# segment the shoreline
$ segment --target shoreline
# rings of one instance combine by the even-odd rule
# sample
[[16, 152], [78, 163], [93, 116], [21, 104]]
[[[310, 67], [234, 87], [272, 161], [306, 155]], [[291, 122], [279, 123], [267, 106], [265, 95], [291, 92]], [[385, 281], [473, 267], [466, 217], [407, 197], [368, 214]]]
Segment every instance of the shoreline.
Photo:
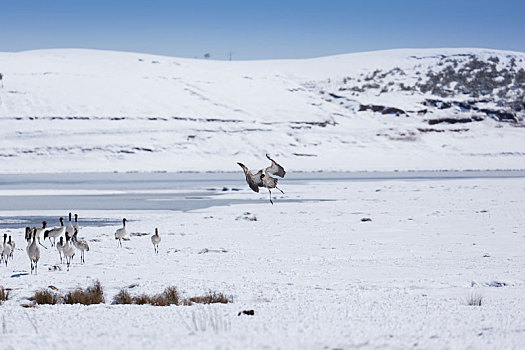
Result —
[[[129, 172], [76, 172], [54, 173], [0, 173], [0, 187], [12, 183], [34, 182], [45, 183], [82, 183], [88, 181], [151, 181], [159, 182], [166, 181], [196, 182], [201, 181], [212, 181], [216, 182], [227, 181], [236, 181], [244, 178], [241, 171], [214, 171], [196, 172], [189, 171], [173, 172], [161, 171], [145, 172], [131, 171]], [[433, 179], [480, 178], [518, 178], [525, 177], [525, 169], [490, 169], [486, 170], [412, 170], [376, 171], [288, 171], [286, 181], [319, 180], [382, 180]]]

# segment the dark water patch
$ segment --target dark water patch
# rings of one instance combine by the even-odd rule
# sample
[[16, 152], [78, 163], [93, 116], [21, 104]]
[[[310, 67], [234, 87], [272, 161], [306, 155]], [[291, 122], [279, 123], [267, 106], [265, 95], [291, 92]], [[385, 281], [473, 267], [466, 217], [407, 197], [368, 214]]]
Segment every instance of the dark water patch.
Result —
[[[187, 211], [207, 208], [215, 206], [224, 206], [238, 204], [270, 203], [267, 198], [251, 199], [224, 199], [219, 196], [209, 197], [189, 197], [171, 194], [120, 194], [116, 195], [72, 195], [40, 196], [1, 196], [0, 211], [27, 210], [35, 211], [44, 210], [63, 210], [65, 219], [69, 211], [96, 210], [168, 210]], [[0, 228], [7, 227], [41, 226], [43, 220], [48, 220], [48, 226], [59, 226], [58, 217], [53, 220], [41, 217], [34, 217], [36, 220], [30, 220], [31, 224], [4, 221], [7, 226], [3, 226], [2, 217], [0, 217]], [[278, 198], [274, 200], [275, 205], [282, 203], [293, 203], [322, 201], [322, 199], [307, 200]], [[81, 226], [91, 225], [89, 219], [79, 218], [79, 222]], [[93, 221], [93, 226], [101, 226], [101, 222]], [[101, 219], [108, 221], [107, 225], [116, 225], [108, 219]], [[5, 219], [10, 220], [15, 217]]]

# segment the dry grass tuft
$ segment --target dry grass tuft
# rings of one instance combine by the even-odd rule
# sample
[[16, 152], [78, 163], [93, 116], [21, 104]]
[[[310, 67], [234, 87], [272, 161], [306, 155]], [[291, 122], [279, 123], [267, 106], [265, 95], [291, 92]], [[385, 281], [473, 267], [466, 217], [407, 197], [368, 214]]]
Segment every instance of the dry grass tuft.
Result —
[[79, 288], [67, 293], [64, 297], [64, 303], [69, 304], [80, 304], [87, 305], [104, 303], [105, 301], [103, 290], [101, 285], [98, 280], [93, 282], [93, 285], [89, 286], [85, 291]]
[[118, 294], [114, 296], [112, 304], [131, 304], [133, 301], [133, 299], [129, 293], [126, 289], [121, 289]]
[[146, 304], [150, 304], [156, 306], [160, 306], [179, 305], [180, 298], [176, 287], [171, 286], [166, 288], [162, 293], [151, 296], [144, 294], [134, 297], [133, 298], [133, 303], [141, 305]]
[[161, 306], [178, 305], [181, 299], [177, 290], [176, 287], [171, 286], [166, 288], [162, 293], [153, 295], [142, 294], [132, 297], [126, 289], [121, 289], [119, 293], [113, 298], [113, 304], [132, 304], [143, 305], [148, 304], [156, 306]]
[[135, 304], [139, 305], [152, 304], [151, 297], [145, 294], [141, 294], [132, 298], [132, 302]]
[[62, 298], [59, 294], [47, 289], [36, 290], [35, 293], [28, 299], [38, 304], [42, 305], [47, 304], [54, 305], [61, 302]]
[[[233, 302], [233, 298], [220, 293], [209, 291], [206, 295], [183, 299], [175, 286], [170, 286], [165, 288], [163, 292], [155, 295], [140, 294], [132, 297], [126, 288], [123, 288], [113, 297], [112, 304], [133, 304], [140, 305], [149, 304], [155, 306], [184, 305], [187, 306], [197, 303], [203, 304], [220, 303], [224, 304]], [[30, 299], [34, 303], [21, 306], [30, 307], [39, 304], [56, 304], [60, 303], [71, 304], [79, 304], [88, 305], [105, 303], [103, 288], [98, 280], [84, 290], [80, 287], [68, 292], [64, 296], [54, 291], [58, 289], [52, 285], [47, 289], [37, 290]], [[9, 297], [9, 290], [0, 287], [0, 300], [7, 300]]]
[[158, 295], [151, 296], [150, 299], [150, 304], [154, 306], [166, 306], [170, 305], [167, 300], [163, 294], [156, 294]]
[[470, 306], [480, 306], [482, 305], [483, 297], [479, 295], [473, 294], [467, 300], [467, 304]]
[[5, 301], [9, 300], [10, 289], [7, 289], [2, 286], [0, 288], [0, 304], [4, 302]]
[[179, 305], [179, 300], [180, 300], [178, 291], [177, 291], [176, 287], [172, 286], [165, 288], [164, 293], [163, 291], [162, 295], [166, 300], [167, 304], [169, 305], [173, 304], [174, 305]]
[[189, 299], [190, 302], [195, 303], [207, 304], [216, 303], [222, 303], [224, 304], [233, 302], [233, 298], [225, 296], [223, 293], [219, 293], [210, 291], [205, 295], [203, 296], [193, 297]]

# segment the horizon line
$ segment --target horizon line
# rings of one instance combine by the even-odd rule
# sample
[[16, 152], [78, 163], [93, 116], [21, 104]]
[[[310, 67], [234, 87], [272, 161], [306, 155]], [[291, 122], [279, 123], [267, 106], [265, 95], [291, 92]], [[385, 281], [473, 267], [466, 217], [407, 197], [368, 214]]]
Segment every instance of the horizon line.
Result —
[[247, 58], [241, 59], [218, 58], [211, 55], [207, 58], [204, 56], [176, 56], [165, 54], [146, 52], [124, 49], [99, 48], [81, 47], [55, 47], [39, 48], [11, 51], [0, 51], [0, 53], [10, 53], [14, 54], [31, 52], [35, 51], [72, 50], [98, 51], [148, 55], [162, 57], [192, 59], [208, 61], [260, 61], [283, 60], [304, 60], [340, 56], [356, 54], [361, 54], [382, 52], [395, 51], [420, 50], [424, 51], [439, 50], [468, 50], [491, 51], [497, 51], [518, 54], [525, 54], [525, 51], [482, 47], [455, 47], [401, 47], [360, 51], [342, 52], [316, 56], [296, 57], [255, 58], [251, 59]]

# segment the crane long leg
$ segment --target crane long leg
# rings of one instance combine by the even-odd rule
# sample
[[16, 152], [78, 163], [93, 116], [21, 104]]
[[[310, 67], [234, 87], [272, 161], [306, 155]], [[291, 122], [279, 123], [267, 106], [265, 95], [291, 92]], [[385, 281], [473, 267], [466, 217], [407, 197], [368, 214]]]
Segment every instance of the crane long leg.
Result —
[[282, 194], [285, 194], [281, 189], [276, 186], [275, 188], [276, 188], [280, 191], [281, 191]]
[[271, 190], [269, 189], [268, 188], [270, 196], [270, 201], [272, 205], [274, 204], [271, 198]]

